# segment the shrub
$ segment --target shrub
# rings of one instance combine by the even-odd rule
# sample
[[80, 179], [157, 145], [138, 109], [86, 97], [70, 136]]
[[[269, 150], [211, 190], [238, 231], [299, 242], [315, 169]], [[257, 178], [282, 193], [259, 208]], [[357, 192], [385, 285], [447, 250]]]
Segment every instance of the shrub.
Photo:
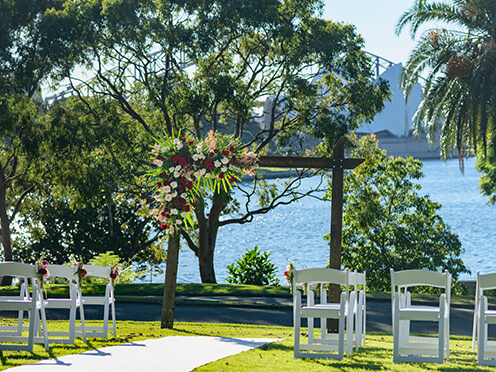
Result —
[[260, 251], [256, 245], [255, 248], [246, 252], [243, 257], [227, 267], [229, 274], [228, 278], [226, 279], [228, 283], [233, 284], [271, 285], [279, 285], [279, 279], [275, 279], [277, 268], [270, 261], [270, 253]]

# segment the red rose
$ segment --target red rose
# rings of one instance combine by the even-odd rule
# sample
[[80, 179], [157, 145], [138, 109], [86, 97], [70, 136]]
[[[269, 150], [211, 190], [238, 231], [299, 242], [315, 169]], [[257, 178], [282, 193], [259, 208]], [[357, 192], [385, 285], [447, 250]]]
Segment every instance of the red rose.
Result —
[[46, 275], [48, 273], [47, 269], [43, 268], [40, 268], [38, 272], [38, 273], [42, 275]]
[[184, 198], [180, 198], [180, 202], [182, 205], [186, 205], [186, 200]]
[[86, 276], [87, 272], [84, 268], [82, 269], [81, 270], [81, 275], [82, 277]]
[[[164, 223], [163, 222], [160, 226], [162, 230], [165, 230], [169, 228], [169, 226]], [[116, 277], [116, 275], [112, 272], [110, 275], [111, 278], [115, 279]], [[112, 276], [113, 274], [114, 276], [114, 277]]]
[[225, 176], [225, 174], [221, 172], [219, 175], [219, 176], [222, 180]]
[[167, 175], [167, 173], [165, 172], [163, 172], [159, 174], [160, 179], [161, 178], [165, 178]]
[[188, 144], [189, 146], [193, 146], [195, 144], [194, 141], [189, 141]]
[[166, 213], [165, 212], [161, 212], [160, 215], [163, 217], [165, 217]]
[[192, 181], [190, 181], [186, 184], [186, 188], [189, 190], [190, 190], [192, 189], [194, 185]]
[[231, 152], [235, 152], [235, 148], [231, 145], [229, 148], [230, 153]]
[[207, 164], [207, 169], [211, 171], [215, 169], [213, 168], [215, 168], [213, 164]]
[[166, 213], [165, 216], [166, 219], [170, 219], [171, 215], [170, 217], [170, 214]]
[[215, 155], [214, 152], [210, 152], [209, 155], [209, 157], [213, 157]]
[[164, 206], [164, 211], [165, 213], [169, 213], [170, 212], [169, 208], [165, 207]]
[[186, 140], [186, 136], [185, 138], [184, 136], [179, 139], [183, 142], [187, 141]]
[[159, 189], [162, 185], [162, 183], [161, 182], [157, 182], [157, 186]]
[[220, 151], [218, 149], [214, 149], [214, 153], [216, 154]]
[[229, 156], [229, 151], [225, 150], [223, 150], [222, 153], [224, 156]]
[[187, 179], [183, 176], [180, 178], [180, 182], [183, 184], [186, 184], [187, 183]]
[[164, 180], [163, 182], [163, 186], [169, 186], [170, 185], [170, 181], [168, 180]]
[[180, 157], [180, 156], [176, 154], [172, 154], [174, 155], [171, 155], [170, 159], [172, 163], [177, 163], [179, 161]]
[[179, 207], [181, 204], [181, 202], [179, 200], [175, 199], [174, 201], [173, 199], [173, 204], [175, 207]]
[[238, 162], [238, 161], [235, 155], [233, 155], [230, 160], [231, 163], [233, 164], [237, 164]]
[[185, 186], [181, 184], [177, 186], [179, 187], [177, 188], [179, 193], [181, 194], [185, 192]]
[[186, 163], [186, 159], [181, 157], [180, 157], [178, 161], [178, 164], [182, 166], [184, 166]]
[[233, 183], [237, 181], [238, 179], [235, 177], [231, 177], [229, 180], [230, 183]]
[[188, 205], [184, 205], [184, 210], [185, 212], [189, 212], [190, 210], [190, 206]]

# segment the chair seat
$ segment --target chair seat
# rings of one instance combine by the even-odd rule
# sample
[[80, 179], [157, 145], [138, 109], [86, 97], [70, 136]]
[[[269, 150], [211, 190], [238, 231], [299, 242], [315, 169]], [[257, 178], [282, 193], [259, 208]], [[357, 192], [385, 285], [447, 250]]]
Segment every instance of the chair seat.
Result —
[[440, 311], [439, 307], [417, 306], [408, 306], [410, 307], [400, 308], [399, 318], [405, 320], [429, 320], [436, 321], [439, 319], [439, 315]]

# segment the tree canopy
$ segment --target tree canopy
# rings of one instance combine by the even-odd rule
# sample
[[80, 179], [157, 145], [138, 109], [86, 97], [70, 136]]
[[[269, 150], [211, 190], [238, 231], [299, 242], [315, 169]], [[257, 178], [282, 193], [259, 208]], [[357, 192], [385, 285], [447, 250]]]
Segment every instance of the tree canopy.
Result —
[[417, 182], [422, 176], [422, 162], [413, 158], [387, 157], [385, 150], [381, 150], [374, 136], [365, 136], [361, 138], [350, 137], [355, 147], [351, 152], [351, 156], [365, 158], [365, 163], [346, 174], [344, 185], [343, 238], [342, 263], [344, 267], [367, 272], [367, 284], [372, 290], [383, 291], [390, 291], [390, 270], [425, 269], [436, 271], [448, 270], [456, 281], [461, 273], [469, 273], [460, 257], [463, 252], [458, 236], [452, 232], [438, 213], [441, 206], [426, 196], [420, 194], [421, 185]]
[[424, 96], [416, 115], [414, 124], [417, 132], [421, 132], [424, 121], [430, 140], [435, 141], [439, 130], [442, 156], [447, 158], [455, 149], [462, 162], [464, 156], [470, 152], [482, 153], [486, 165], [479, 168], [485, 174], [481, 180], [481, 189], [493, 202], [496, 179], [490, 169], [494, 167], [494, 156], [487, 157], [487, 152], [494, 153], [496, 142], [495, 108], [496, 103], [496, 3], [491, 0], [449, 0], [437, 2], [422, 0], [416, 0], [411, 8], [401, 16], [396, 29], [398, 34], [408, 25], [413, 38], [421, 26], [437, 23], [422, 34], [418, 43], [410, 55], [403, 74], [403, 84], [407, 91], [418, 81], [419, 77], [425, 75]]

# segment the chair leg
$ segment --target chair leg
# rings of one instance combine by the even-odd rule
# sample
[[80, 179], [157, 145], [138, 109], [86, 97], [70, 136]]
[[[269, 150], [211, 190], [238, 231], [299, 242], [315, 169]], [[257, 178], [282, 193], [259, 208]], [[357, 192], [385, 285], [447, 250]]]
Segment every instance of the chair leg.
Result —
[[116, 326], [115, 306], [115, 302], [114, 300], [111, 304], [112, 320], [113, 330], [113, 334], [114, 338], [117, 337]]
[[86, 335], [85, 324], [85, 320], [84, 309], [82, 303], [81, 304], [79, 308], [81, 324], [81, 327], [83, 342], [87, 343], [86, 342]]
[[[483, 317], [484, 317], [481, 312], [481, 315], [479, 319], [479, 329], [477, 341], [477, 348], [478, 364], [483, 366], [484, 362], [484, 357], [486, 345], [485, 343], [486, 335], [486, 326]], [[480, 311], [484, 311], [482, 310], [480, 309]]]
[[103, 336], [106, 340], [108, 337], [108, 326], [109, 314], [109, 310], [110, 304], [106, 303], [104, 306], [104, 317], [103, 332]]
[[393, 362], [398, 362], [399, 356], [400, 333], [400, 329], [399, 322], [400, 324], [399, 315], [399, 305], [398, 300], [397, 298], [394, 302], [393, 331]]
[[75, 307], [71, 307], [70, 311], [69, 324], [69, 343], [74, 344], [75, 342], [75, 337], [76, 317], [76, 311]]

